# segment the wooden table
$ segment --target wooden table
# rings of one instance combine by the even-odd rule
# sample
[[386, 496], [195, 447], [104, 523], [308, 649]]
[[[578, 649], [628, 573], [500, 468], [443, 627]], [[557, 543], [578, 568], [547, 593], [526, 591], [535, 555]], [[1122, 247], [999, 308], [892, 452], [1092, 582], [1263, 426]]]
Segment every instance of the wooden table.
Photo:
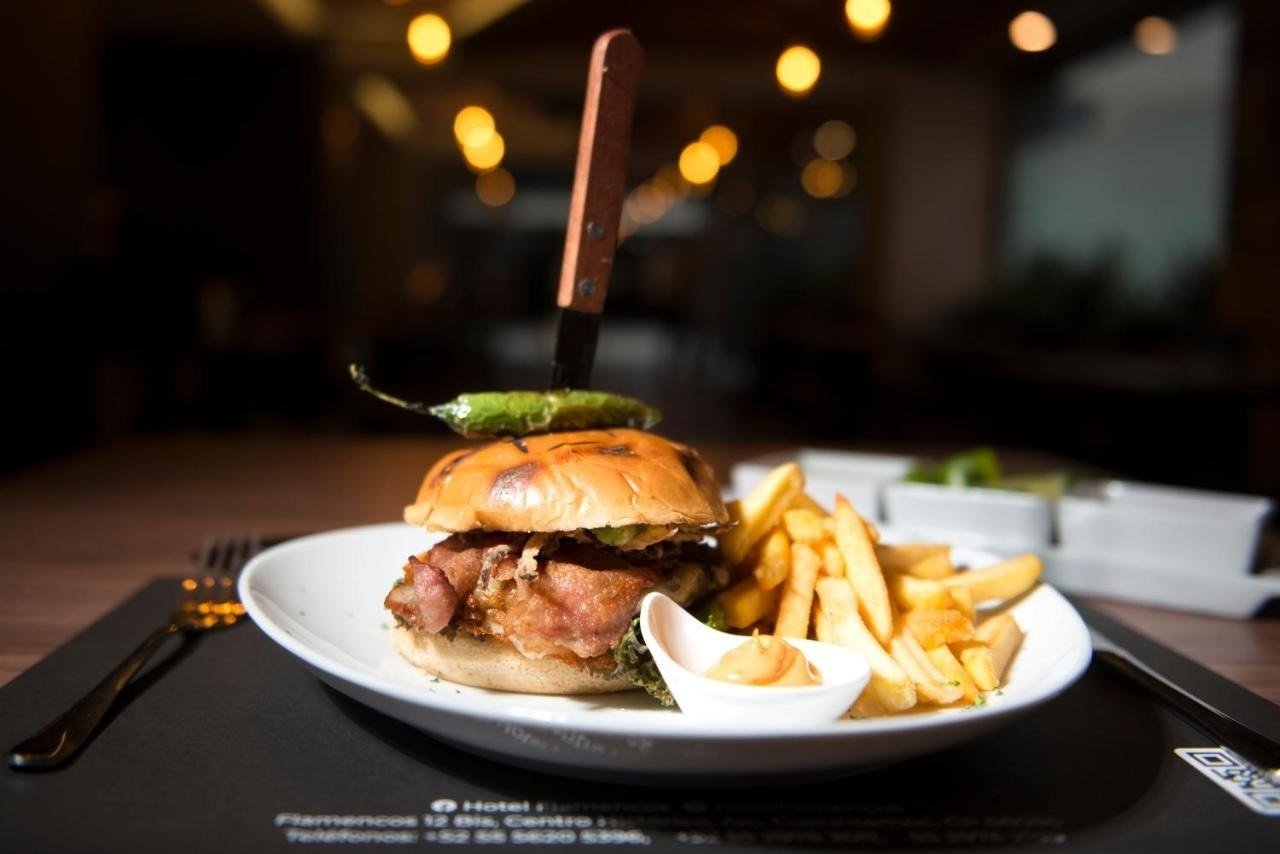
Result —
[[[233, 437], [190, 437], [137, 439], [89, 451], [0, 481], [0, 685], [6, 682], [109, 611], [152, 577], [183, 575], [188, 555], [204, 535], [257, 531], [265, 535], [284, 535], [397, 519], [429, 464], [455, 442], [444, 438], [408, 439], [275, 436]], [[1280, 620], [1233, 621], [1094, 600], [1098, 608], [1275, 703], [1280, 701]], [[737, 444], [700, 447], [724, 479], [732, 462], [779, 446]], [[139, 640], [151, 628], [139, 625]]]

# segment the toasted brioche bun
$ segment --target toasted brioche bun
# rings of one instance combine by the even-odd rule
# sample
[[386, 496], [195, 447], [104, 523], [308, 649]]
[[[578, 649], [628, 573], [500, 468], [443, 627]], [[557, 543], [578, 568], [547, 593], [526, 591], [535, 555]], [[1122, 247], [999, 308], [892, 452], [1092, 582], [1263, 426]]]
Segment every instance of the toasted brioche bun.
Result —
[[398, 624], [390, 630], [393, 648], [413, 665], [446, 680], [476, 687], [526, 693], [555, 694], [604, 693], [631, 689], [635, 687], [625, 676], [595, 673], [554, 658], [527, 659], [510, 645], [497, 640], [482, 640], [458, 632], [451, 637], [423, 633]]
[[729, 522], [712, 469], [693, 449], [647, 432], [624, 428], [551, 433], [505, 440], [452, 452], [437, 462], [426, 475], [415, 502], [404, 509], [406, 521], [433, 531], [459, 533], [473, 530], [547, 532], [639, 524], [714, 527]]

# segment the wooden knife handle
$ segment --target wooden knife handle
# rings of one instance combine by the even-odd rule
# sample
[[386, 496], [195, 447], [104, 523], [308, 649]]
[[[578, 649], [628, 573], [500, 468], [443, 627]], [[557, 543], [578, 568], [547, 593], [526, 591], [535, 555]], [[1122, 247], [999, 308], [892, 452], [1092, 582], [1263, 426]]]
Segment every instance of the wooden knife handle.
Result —
[[619, 220], [626, 184], [629, 149], [636, 91], [644, 56], [638, 41], [628, 29], [606, 31], [595, 43], [590, 64], [557, 303], [560, 307], [598, 314], [602, 313], [618, 239]]

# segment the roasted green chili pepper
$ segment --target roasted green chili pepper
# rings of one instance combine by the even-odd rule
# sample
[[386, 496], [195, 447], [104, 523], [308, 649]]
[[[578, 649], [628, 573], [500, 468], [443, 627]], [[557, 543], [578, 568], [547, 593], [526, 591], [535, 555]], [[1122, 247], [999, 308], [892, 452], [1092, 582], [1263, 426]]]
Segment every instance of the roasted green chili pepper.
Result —
[[448, 402], [434, 406], [405, 401], [374, 389], [361, 366], [352, 364], [350, 368], [352, 379], [364, 390], [391, 404], [422, 414], [430, 414], [439, 418], [457, 433], [467, 438], [489, 438], [497, 436], [518, 436], [563, 430], [617, 427], [651, 428], [661, 420], [660, 411], [635, 399], [607, 392], [580, 390], [485, 392], [463, 394]]
[[464, 393], [453, 400], [431, 408], [431, 413], [445, 422], [456, 432], [468, 438], [476, 438], [509, 435], [517, 436], [562, 430], [619, 427], [652, 428], [661, 418], [659, 411], [635, 399], [606, 392], [579, 390], [523, 391]]

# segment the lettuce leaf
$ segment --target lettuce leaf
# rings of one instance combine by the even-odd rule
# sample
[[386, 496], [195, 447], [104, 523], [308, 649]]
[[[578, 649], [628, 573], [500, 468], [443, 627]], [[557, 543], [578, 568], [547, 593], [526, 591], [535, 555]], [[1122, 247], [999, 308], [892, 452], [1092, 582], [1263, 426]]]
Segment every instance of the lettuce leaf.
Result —
[[[635, 616], [619, 644], [615, 649], [614, 656], [618, 669], [628, 677], [633, 684], [643, 689], [665, 706], [675, 706], [675, 701], [665, 683], [645, 643], [641, 632], [639, 616]], [[727, 631], [727, 624], [723, 608], [714, 600], [694, 614], [705, 624], [719, 631]]]

